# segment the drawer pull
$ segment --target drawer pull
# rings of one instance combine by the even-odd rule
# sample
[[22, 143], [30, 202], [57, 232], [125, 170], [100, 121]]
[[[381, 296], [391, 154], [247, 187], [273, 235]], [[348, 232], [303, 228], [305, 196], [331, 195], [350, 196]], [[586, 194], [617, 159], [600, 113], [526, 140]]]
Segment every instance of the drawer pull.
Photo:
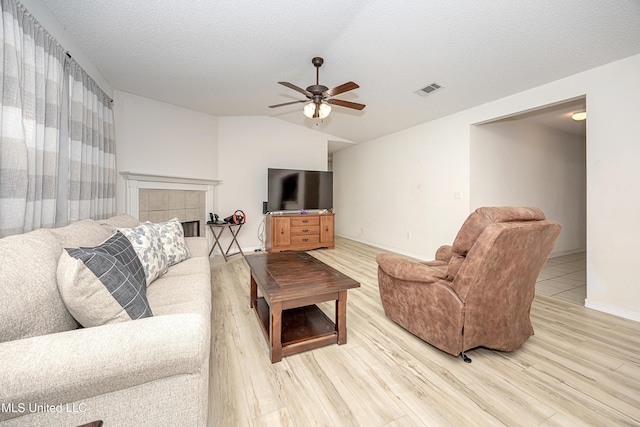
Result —
[[302, 241], [307, 242], [308, 242], [309, 239], [307, 238], [303, 238]]
[[301, 221], [304, 223], [308, 223], [310, 221], [306, 219], [305, 219]]
[[310, 230], [306, 229], [301, 230], [305, 233], [310, 232], [308, 231]]
[[325, 232], [326, 232], [330, 231], [328, 230], [328, 226], [325, 227]]
[[282, 229], [281, 232], [282, 235], [286, 234], [284, 233], [284, 229]]

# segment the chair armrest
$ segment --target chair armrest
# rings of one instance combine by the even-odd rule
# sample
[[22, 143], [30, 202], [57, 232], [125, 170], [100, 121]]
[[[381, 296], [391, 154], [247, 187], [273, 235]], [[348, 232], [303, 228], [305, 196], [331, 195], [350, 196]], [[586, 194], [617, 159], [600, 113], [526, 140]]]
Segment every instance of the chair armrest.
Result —
[[[176, 375], [196, 373], [206, 362], [209, 351], [210, 327], [203, 316], [195, 314], [176, 314], [88, 328], [0, 343], [0, 357], [3, 367], [0, 371], [0, 402], [8, 402], [16, 404], [34, 402], [56, 405], [76, 401]], [[10, 413], [0, 413], [0, 421], [18, 416]]]
[[444, 273], [436, 268], [390, 253], [383, 253], [376, 256], [376, 261], [381, 269], [390, 276], [402, 280], [417, 282], [431, 283], [436, 282], [444, 278]]
[[443, 245], [437, 250], [435, 258], [440, 261], [449, 262], [453, 254], [451, 245]]

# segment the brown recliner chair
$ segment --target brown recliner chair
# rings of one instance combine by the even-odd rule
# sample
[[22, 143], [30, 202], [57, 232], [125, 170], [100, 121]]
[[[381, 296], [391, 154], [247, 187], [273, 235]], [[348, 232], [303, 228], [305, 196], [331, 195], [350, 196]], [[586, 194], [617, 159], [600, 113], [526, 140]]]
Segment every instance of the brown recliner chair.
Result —
[[536, 280], [561, 231], [560, 224], [547, 220], [540, 209], [531, 207], [482, 207], [473, 212], [465, 221], [451, 246], [443, 246], [438, 249], [435, 261], [417, 262], [387, 252], [377, 256], [380, 297], [386, 315], [405, 329], [439, 349], [455, 356], [461, 355], [465, 361], [471, 361], [463, 352], [480, 346], [503, 351], [512, 351], [520, 347], [534, 332], [530, 320], [530, 308], [534, 297]]

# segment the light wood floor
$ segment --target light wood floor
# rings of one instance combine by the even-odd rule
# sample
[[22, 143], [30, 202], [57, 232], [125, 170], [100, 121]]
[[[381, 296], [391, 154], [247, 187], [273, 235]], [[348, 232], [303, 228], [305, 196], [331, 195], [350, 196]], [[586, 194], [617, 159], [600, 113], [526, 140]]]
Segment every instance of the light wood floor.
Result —
[[[508, 353], [479, 349], [468, 352], [473, 362], [468, 364], [434, 348], [410, 334], [385, 317], [378, 294], [376, 256], [381, 250], [344, 239], [337, 239], [336, 250], [317, 250], [309, 253], [361, 283], [361, 288], [348, 291], [348, 344], [334, 345], [288, 357], [275, 364], [270, 363], [266, 344], [255, 315], [249, 308], [249, 270], [242, 257], [235, 257], [228, 263], [212, 267], [212, 335], [209, 421], [211, 427], [228, 426], [472, 426], [494, 425], [553, 426], [640, 426], [640, 324], [588, 309], [540, 294], [536, 295], [531, 315], [535, 333], [518, 351]], [[321, 306], [328, 315], [333, 316], [333, 304]]]

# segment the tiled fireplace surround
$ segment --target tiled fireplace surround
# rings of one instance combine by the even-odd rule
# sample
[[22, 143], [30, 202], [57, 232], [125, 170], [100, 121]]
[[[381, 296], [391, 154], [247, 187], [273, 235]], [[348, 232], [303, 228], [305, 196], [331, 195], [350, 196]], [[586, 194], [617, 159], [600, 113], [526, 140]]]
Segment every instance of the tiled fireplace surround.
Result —
[[194, 221], [199, 220], [203, 227], [206, 222], [206, 191], [190, 190], [145, 189], [139, 189], [139, 212], [138, 219], [141, 221], [162, 222], [177, 217], [181, 222]]
[[222, 181], [216, 180], [208, 180], [125, 172], [120, 172], [125, 180], [126, 204], [126, 210], [128, 214], [136, 217], [141, 221], [162, 222], [176, 217], [182, 222], [200, 220], [200, 235], [207, 237], [212, 245], [212, 237], [206, 225], [208, 212], [216, 212], [215, 205], [215, 187]]

